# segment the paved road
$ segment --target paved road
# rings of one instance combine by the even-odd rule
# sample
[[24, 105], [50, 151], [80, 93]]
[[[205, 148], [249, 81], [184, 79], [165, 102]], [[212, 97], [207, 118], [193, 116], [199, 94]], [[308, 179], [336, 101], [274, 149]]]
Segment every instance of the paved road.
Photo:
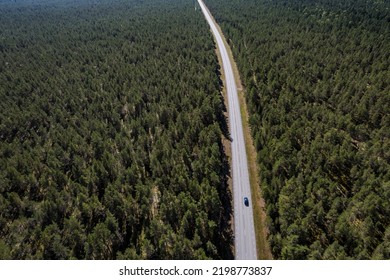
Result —
[[[242, 122], [237, 90], [231, 62], [221, 36], [207, 8], [202, 0], [198, 0], [200, 6], [211, 28], [219, 48], [222, 59], [222, 62], [225, 75], [225, 85], [227, 92], [228, 100], [229, 122], [232, 141], [232, 170], [233, 186], [234, 208], [235, 242], [235, 258], [240, 260], [249, 259], [257, 259], [256, 246], [253, 217], [251, 194], [245, 145], [243, 133]], [[249, 201], [249, 207], [244, 205], [244, 197], [248, 197]]]

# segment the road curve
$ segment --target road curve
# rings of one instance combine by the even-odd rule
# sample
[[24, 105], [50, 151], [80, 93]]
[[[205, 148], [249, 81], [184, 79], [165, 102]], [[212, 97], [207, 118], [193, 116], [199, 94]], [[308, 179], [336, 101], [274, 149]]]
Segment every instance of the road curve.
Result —
[[[252, 259], [257, 259], [256, 241], [255, 236], [253, 214], [248, 169], [247, 158], [244, 138], [242, 125], [242, 121], [236, 83], [231, 62], [226, 48], [215, 22], [214, 22], [210, 13], [202, 0], [197, 0], [216, 40], [222, 60], [225, 77], [225, 83], [228, 99], [228, 107], [230, 131], [232, 142], [232, 160], [231, 164], [233, 184], [234, 214], [235, 250], [235, 258], [239, 260]], [[244, 197], [248, 197], [249, 201], [249, 207], [244, 205]]]

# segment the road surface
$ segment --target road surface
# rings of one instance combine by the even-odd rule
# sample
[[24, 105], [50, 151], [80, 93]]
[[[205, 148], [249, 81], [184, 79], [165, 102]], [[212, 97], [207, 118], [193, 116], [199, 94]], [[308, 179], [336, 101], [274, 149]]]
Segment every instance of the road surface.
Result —
[[[237, 88], [232, 66], [226, 47], [223, 42], [222, 37], [210, 13], [202, 0], [197, 0], [206, 19], [209, 24], [219, 49], [221, 55], [225, 78], [225, 83], [228, 99], [228, 107], [230, 131], [232, 142], [232, 160], [231, 164], [233, 184], [234, 214], [235, 250], [235, 258], [239, 260], [252, 259], [257, 259], [256, 242], [255, 236], [253, 214], [248, 169], [247, 158], [244, 138], [242, 125], [242, 121], [238, 96]], [[244, 205], [244, 197], [248, 197], [249, 201], [249, 207]]]

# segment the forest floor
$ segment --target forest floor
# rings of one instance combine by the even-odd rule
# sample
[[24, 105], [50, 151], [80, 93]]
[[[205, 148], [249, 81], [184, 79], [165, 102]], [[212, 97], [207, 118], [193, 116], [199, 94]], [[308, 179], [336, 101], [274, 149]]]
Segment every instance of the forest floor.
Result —
[[[261, 187], [259, 181], [258, 173], [259, 169], [257, 165], [257, 153], [253, 143], [249, 123], [249, 117], [247, 107], [245, 100], [245, 89], [241, 81], [240, 74], [229, 45], [221, 29], [209, 11], [209, 13], [220, 33], [228, 53], [232, 65], [240, 103], [240, 107], [243, 123], [244, 136], [248, 162], [250, 184], [251, 188], [253, 209], [258, 259], [273, 259], [269, 244], [267, 240], [268, 232], [268, 228], [266, 224], [266, 218], [265, 203], [261, 193]], [[230, 140], [223, 137], [223, 144], [230, 163], [231, 161], [231, 144]], [[227, 95], [225, 87], [222, 87], [225, 107], [228, 108], [227, 99]], [[222, 59], [218, 48], [218, 44], [216, 44], [216, 52], [220, 66], [222, 64]], [[221, 67], [221, 80], [225, 82], [223, 67]], [[229, 176], [229, 188], [232, 192], [232, 178]], [[228, 111], [225, 112], [225, 117], [228, 118]], [[234, 229], [234, 222], [232, 226]]]

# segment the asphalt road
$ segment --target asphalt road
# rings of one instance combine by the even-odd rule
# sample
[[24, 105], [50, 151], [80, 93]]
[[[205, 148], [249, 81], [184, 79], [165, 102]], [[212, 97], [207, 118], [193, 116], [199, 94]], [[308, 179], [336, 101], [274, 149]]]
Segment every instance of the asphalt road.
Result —
[[[252, 205], [247, 160], [240, 108], [237, 89], [232, 66], [226, 47], [223, 42], [221, 35], [207, 8], [202, 0], [198, 0], [200, 6], [211, 29], [217, 43], [222, 58], [222, 62], [225, 76], [225, 86], [227, 91], [228, 101], [229, 124], [232, 141], [232, 160], [231, 164], [233, 184], [234, 214], [235, 253], [235, 258], [239, 260], [252, 259], [257, 259], [256, 246]], [[249, 201], [249, 207], [244, 205], [244, 197], [248, 197]]]

